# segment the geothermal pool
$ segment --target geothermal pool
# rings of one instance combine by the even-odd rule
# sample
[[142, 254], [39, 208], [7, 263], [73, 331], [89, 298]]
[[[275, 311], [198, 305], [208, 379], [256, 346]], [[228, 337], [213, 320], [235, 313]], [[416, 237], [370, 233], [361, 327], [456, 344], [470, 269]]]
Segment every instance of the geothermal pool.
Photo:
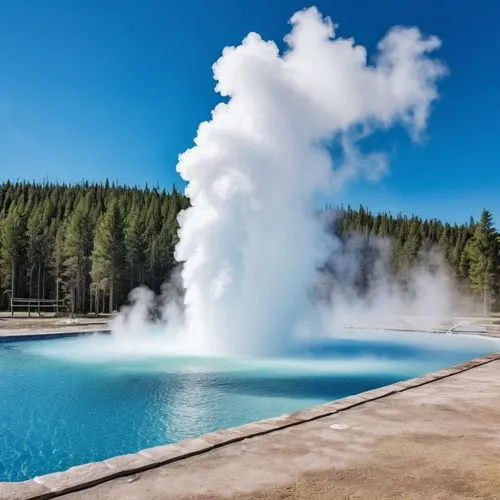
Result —
[[498, 341], [474, 336], [352, 331], [340, 337], [298, 349], [281, 358], [265, 359], [224, 359], [165, 355], [162, 350], [114, 349], [111, 338], [66, 338], [54, 340], [0, 342], [0, 481], [19, 481], [73, 466], [180, 440], [223, 428], [231, 427], [301, 409], [406, 379], [500, 350]]

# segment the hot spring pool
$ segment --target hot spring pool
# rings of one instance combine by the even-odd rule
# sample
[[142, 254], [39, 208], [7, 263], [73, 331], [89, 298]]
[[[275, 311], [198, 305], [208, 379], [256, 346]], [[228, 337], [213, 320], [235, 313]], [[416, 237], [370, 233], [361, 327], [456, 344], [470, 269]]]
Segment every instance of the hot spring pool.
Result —
[[104, 351], [97, 348], [94, 357], [85, 349], [97, 339], [82, 338], [0, 342], [0, 481], [19, 481], [50, 472], [63, 470], [72, 466], [171, 442], [301, 409], [413, 377], [500, 350], [499, 343], [493, 339], [455, 335], [410, 334], [377, 332], [350, 332], [348, 336], [302, 349], [299, 354], [282, 358], [253, 360], [155, 356], [150, 353], [108, 355], [98, 356]]

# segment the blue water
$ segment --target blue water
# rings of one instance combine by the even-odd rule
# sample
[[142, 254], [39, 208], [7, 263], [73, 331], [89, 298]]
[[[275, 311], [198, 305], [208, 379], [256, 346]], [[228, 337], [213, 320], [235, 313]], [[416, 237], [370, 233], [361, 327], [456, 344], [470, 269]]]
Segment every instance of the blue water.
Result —
[[61, 339], [0, 343], [0, 481], [20, 481], [42, 474], [66, 469], [72, 466], [179, 440], [312, 406], [412, 377], [500, 350], [499, 344], [491, 339], [453, 335], [397, 334], [372, 333], [322, 343], [302, 350], [286, 358], [250, 360], [193, 358], [158, 355], [100, 357], [85, 351], [86, 339]]

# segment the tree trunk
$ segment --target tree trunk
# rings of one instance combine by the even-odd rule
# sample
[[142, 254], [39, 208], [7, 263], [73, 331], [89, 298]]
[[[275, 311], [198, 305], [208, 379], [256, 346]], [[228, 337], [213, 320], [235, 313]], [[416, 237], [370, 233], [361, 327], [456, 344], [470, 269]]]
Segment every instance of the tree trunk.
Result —
[[86, 314], [87, 310], [87, 278], [86, 273], [85, 271], [83, 276], [82, 291], [82, 313]]
[[113, 311], [114, 293], [114, 280], [112, 276], [111, 278], [110, 283], [110, 287], [109, 306], [109, 314], [111, 315]]
[[32, 293], [33, 285], [32, 287], [33, 273], [33, 269], [32, 266], [29, 270], [29, 298], [32, 298]]
[[60, 314], [59, 313], [59, 254], [57, 254], [56, 261], [56, 315]]
[[38, 270], [37, 289], [37, 298], [40, 299], [41, 287], [41, 260], [39, 260]]
[[42, 298], [45, 299], [46, 297], [46, 273], [45, 266], [43, 266], [42, 281]]
[[12, 257], [11, 268], [11, 311], [12, 317], [14, 314], [13, 300], [15, 297], [15, 261], [14, 257]]

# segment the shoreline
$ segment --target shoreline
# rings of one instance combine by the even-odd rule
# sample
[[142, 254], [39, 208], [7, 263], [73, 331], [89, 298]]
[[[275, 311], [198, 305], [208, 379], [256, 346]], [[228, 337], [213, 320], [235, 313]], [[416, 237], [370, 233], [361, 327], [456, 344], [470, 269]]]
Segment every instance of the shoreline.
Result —
[[[118, 456], [99, 462], [80, 465], [64, 471], [44, 475], [22, 482], [0, 483], [0, 498], [19, 499], [47, 499], [78, 492], [77, 498], [88, 495], [92, 498], [118, 498], [122, 496], [113, 491], [110, 496], [96, 494], [96, 490], [88, 489], [100, 485], [105, 489], [120, 488], [123, 482], [116, 483], [120, 478], [133, 477], [134, 485], [138, 473], [159, 475], [162, 470], [167, 471], [170, 463], [172, 468], [197, 459], [193, 464], [209, 460], [211, 454], [219, 450], [222, 455], [227, 454], [231, 448], [250, 446], [259, 447], [262, 439], [269, 441], [278, 438], [279, 433], [305, 433], [311, 438], [311, 433], [305, 431], [306, 426], [340, 415], [348, 419], [351, 412], [366, 407], [368, 411], [371, 404], [388, 404], [405, 393], [406, 397], [421, 388], [428, 387], [430, 391], [435, 385], [484, 368], [500, 370], [500, 353], [486, 356], [415, 378], [347, 397], [312, 408], [273, 418], [258, 421], [238, 427], [214, 432], [195, 438], [168, 445], [142, 450], [134, 454]], [[184, 470], [192, 480], [196, 477], [196, 470]], [[283, 452], [275, 451], [280, 457], [280, 463], [287, 463]], [[245, 462], [245, 455], [238, 454], [238, 460]], [[444, 404], [442, 396], [438, 396], [438, 404]], [[125, 479], [127, 488], [131, 488], [130, 480]], [[288, 445], [294, 449], [293, 442], [288, 439]], [[485, 381], [490, 382], [489, 371]], [[458, 386], [467, 390], [461, 382]], [[403, 415], [401, 420], [408, 421]], [[374, 432], [370, 427], [367, 432]], [[161, 475], [158, 481], [163, 481]], [[186, 496], [190, 493], [186, 490]]]
[[[71, 336], [76, 336], [95, 333], [100, 333], [107, 334], [111, 333], [110, 323], [109, 319], [95, 321], [84, 319], [80, 322], [79, 320], [69, 323], [56, 322], [50, 319], [45, 319], [41, 321], [35, 319], [36, 323], [32, 325], [26, 325], [25, 319], [20, 325], [19, 323], [14, 327], [0, 323], [0, 342], [9, 340], [13, 341], [27, 339], [33, 340], [47, 338], [61, 338]], [[462, 335], [493, 338], [500, 339], [500, 328], [488, 329], [484, 331], [437, 328], [424, 325], [400, 325], [381, 325], [377, 326], [359, 325], [344, 325], [344, 330], [359, 331], [374, 330], [392, 332], [422, 333], [454, 335]], [[10, 322], [15, 324], [15, 318]]]
[[5, 316], [0, 316], [0, 341], [44, 338], [54, 338], [68, 336], [74, 336], [93, 333], [110, 331], [110, 326], [111, 318], [107, 317], [80, 317], [70, 321], [59, 318], [49, 317], [35, 318]]

